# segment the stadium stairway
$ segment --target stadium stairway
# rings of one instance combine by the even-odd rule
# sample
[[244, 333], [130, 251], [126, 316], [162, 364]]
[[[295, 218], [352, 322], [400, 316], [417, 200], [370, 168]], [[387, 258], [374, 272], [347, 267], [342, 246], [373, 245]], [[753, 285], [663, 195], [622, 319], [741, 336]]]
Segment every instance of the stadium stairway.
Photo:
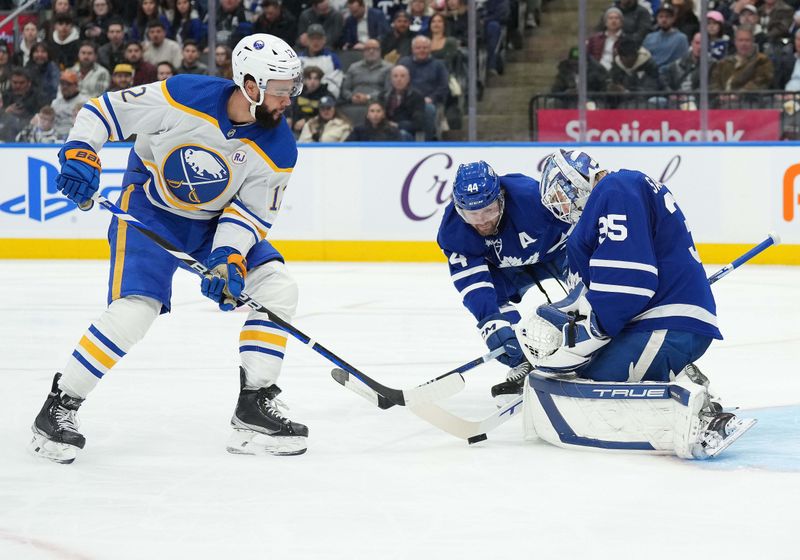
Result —
[[[525, 30], [522, 49], [506, 51], [505, 70], [502, 75], [491, 76], [478, 107], [477, 133], [479, 141], [529, 141], [528, 108], [530, 99], [534, 94], [550, 92], [556, 74], [558, 62], [566, 57], [570, 48], [577, 44], [578, 19], [578, 0], [551, 0], [544, 3], [539, 26], [532, 30]], [[587, 24], [592, 29], [603, 12], [612, 3], [608, 0], [587, 0], [588, 8]]]

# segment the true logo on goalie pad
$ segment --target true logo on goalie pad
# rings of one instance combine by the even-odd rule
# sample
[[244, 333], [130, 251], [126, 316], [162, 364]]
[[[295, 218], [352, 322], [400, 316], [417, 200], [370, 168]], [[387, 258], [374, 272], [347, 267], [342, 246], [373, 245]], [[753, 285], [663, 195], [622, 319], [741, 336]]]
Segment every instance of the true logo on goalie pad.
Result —
[[660, 399], [669, 397], [665, 388], [654, 388], [650, 389], [642, 388], [638, 389], [633, 388], [629, 389], [593, 389], [591, 392], [595, 398], [612, 399], [621, 398], [619, 399], [640, 398], [653, 398]]

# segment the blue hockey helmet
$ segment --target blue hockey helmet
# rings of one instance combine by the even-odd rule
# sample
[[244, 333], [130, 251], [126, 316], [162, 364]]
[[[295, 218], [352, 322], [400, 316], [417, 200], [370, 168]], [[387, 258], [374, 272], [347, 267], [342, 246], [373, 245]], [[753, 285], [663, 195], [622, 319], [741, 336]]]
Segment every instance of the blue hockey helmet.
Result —
[[476, 162], [462, 164], [458, 167], [453, 188], [453, 196], [455, 205], [458, 209], [470, 211], [483, 209], [499, 198], [501, 194], [501, 189], [497, 175], [490, 165], [483, 160]]
[[483, 236], [496, 234], [504, 208], [504, 200], [503, 191], [496, 172], [483, 160], [460, 165], [457, 171], [453, 189], [454, 204], [457, 212], [466, 223], [474, 227], [477, 232]]
[[578, 221], [595, 182], [595, 176], [600, 171], [599, 164], [585, 152], [578, 150], [567, 151], [559, 149], [545, 159], [540, 186], [540, 192], [543, 205], [551, 211], [556, 218], [565, 222], [574, 224]]

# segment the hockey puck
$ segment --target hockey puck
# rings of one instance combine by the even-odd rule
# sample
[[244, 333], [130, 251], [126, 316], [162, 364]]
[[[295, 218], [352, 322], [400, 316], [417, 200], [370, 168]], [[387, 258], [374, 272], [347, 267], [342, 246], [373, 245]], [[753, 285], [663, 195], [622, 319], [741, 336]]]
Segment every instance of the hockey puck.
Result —
[[478, 434], [480, 435], [473, 436], [467, 439], [469, 445], [483, 441], [488, 439], [486, 435], [487, 434]]

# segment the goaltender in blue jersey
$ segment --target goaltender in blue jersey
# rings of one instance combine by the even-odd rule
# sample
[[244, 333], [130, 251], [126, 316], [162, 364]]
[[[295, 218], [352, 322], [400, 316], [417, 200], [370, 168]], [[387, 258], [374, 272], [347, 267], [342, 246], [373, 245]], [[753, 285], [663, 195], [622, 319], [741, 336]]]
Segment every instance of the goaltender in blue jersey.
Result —
[[539, 435], [559, 445], [645, 450], [671, 450], [683, 457], [705, 458], [717, 454], [752, 425], [754, 420], [740, 420], [711, 400], [707, 392], [708, 380], [693, 363], [702, 356], [714, 339], [720, 339], [714, 298], [684, 215], [668, 188], [636, 170], [605, 171], [586, 152], [558, 150], [545, 161], [540, 188], [543, 204], [563, 223], [576, 225], [567, 243], [568, 265], [576, 285], [565, 300], [540, 306], [517, 332], [525, 354], [533, 367], [526, 394]]
[[495, 386], [492, 391], [493, 396], [520, 393], [522, 381], [529, 368], [512, 328], [521, 317], [512, 303], [518, 303], [529, 288], [537, 285], [551, 301], [541, 284], [543, 280], [554, 279], [564, 281], [566, 269], [566, 242], [571, 225], [555, 218], [542, 204], [537, 180], [521, 174], [498, 175], [485, 161], [459, 165], [453, 187], [453, 201], [446, 207], [439, 231], [437, 241], [448, 260], [452, 281], [462, 297], [464, 305], [473, 315], [488, 347], [492, 350], [503, 347], [506, 352], [497, 359], [510, 367], [506, 382]]
[[[566, 223], [577, 223], [567, 244], [569, 269], [581, 282], [564, 301], [541, 308], [544, 318], [551, 318], [557, 323], [565, 318], [555, 311], [575, 311], [581, 318], [576, 324], [588, 338], [575, 341], [574, 347], [564, 347], [538, 364], [539, 369], [553, 372], [576, 371], [580, 376], [601, 381], [666, 381], [704, 353], [713, 339], [722, 339], [717, 326], [715, 302], [683, 213], [667, 188], [641, 172], [628, 170], [613, 172], [601, 171], [589, 156], [579, 151], [564, 153], [559, 151], [548, 159], [543, 171], [542, 198], [545, 206]], [[580, 184], [584, 168], [588, 178]], [[579, 183], [581, 188], [573, 188], [569, 181]]]
[[[233, 80], [204, 76], [179, 75], [164, 81], [104, 94], [83, 106], [60, 154], [61, 171], [56, 180], [57, 189], [84, 209], [91, 207], [101, 168], [98, 152], [107, 141], [121, 141], [136, 135], [117, 206], [202, 263], [212, 272], [201, 280], [201, 293], [215, 301], [224, 312], [234, 309], [243, 290], [286, 321], [290, 321], [297, 305], [297, 288], [278, 253], [265, 239], [276, 217], [298, 155], [295, 141], [282, 113], [302, 90], [301, 63], [293, 49], [278, 37], [256, 33], [241, 40], [232, 53]], [[31, 450], [38, 455], [61, 463], [71, 462], [86, 443], [75, 422], [78, 408], [97, 383], [141, 340], [159, 314], [170, 310], [172, 277], [180, 262], [126, 222], [113, 220], [108, 231], [111, 253], [107, 309], [84, 333], [61, 373], [55, 375], [49, 396], [34, 423]], [[287, 335], [264, 314], [251, 310], [239, 335], [240, 394], [231, 422], [233, 428], [227, 449], [234, 453], [298, 454], [306, 450], [307, 427], [284, 418], [275, 399], [280, 390], [275, 383], [281, 370]]]

